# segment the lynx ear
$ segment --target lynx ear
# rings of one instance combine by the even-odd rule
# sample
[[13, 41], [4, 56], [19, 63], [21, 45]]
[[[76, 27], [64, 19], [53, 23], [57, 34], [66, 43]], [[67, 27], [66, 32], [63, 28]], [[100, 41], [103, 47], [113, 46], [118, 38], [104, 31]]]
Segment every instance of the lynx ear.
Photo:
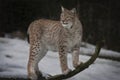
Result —
[[65, 10], [63, 6], [61, 6], [62, 13], [63, 11], [64, 13], [64, 9]]
[[73, 13], [76, 13], [76, 8], [74, 8], [70, 11]]

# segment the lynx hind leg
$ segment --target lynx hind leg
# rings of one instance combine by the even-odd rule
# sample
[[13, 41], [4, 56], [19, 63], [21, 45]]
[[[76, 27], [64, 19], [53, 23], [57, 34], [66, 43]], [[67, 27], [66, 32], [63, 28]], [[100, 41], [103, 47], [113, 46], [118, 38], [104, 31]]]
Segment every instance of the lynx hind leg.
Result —
[[75, 68], [79, 66], [79, 65], [83, 62], [79, 61], [79, 51], [80, 53], [79, 49], [74, 49], [72, 53], [72, 59], [73, 67]]
[[[44, 57], [47, 51], [48, 50], [44, 50], [46, 49], [41, 45], [39, 44], [41, 43], [37, 43], [33, 45], [31, 45], [30, 50], [30, 54], [28, 64], [28, 77], [32, 80], [37, 80], [38, 76], [41, 75], [43, 74], [39, 71], [38, 65], [39, 61]], [[42, 46], [42, 47], [41, 48], [41, 46]]]
[[67, 54], [65, 50], [65, 47], [64, 46], [60, 46], [59, 51], [59, 55], [61, 68], [63, 74], [67, 74], [68, 73], [71, 71], [68, 67], [67, 58]]

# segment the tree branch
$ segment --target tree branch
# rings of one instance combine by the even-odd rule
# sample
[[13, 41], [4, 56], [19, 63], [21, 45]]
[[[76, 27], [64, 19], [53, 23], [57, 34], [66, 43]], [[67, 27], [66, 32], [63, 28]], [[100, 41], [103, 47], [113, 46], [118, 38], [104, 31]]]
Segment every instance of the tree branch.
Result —
[[96, 46], [96, 47], [95, 51], [92, 57], [86, 62], [80, 65], [74, 70], [65, 75], [63, 74], [56, 75], [48, 78], [47, 80], [60, 80], [69, 78], [84, 70], [90, 66], [96, 59], [98, 56], [100, 51], [103, 44], [103, 41], [99, 42]]

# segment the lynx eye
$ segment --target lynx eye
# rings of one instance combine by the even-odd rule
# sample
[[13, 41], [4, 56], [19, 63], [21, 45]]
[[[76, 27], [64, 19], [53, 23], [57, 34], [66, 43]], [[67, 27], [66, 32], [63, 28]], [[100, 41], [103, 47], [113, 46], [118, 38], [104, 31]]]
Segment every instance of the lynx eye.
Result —
[[74, 17], [69, 17], [72, 19], [74, 19]]

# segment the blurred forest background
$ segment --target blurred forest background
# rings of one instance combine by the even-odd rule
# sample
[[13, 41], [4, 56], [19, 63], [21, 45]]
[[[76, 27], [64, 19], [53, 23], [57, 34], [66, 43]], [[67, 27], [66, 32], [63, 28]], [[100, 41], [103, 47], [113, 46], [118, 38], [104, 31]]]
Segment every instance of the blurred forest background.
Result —
[[[88, 42], [94, 44], [96, 44], [97, 41], [104, 39], [105, 41], [105, 48], [110, 49], [117, 51], [120, 51], [120, 11], [120, 1], [118, 0], [79, 0], [0, 0], [0, 36], [3, 37], [4, 37], [6, 33], [10, 33], [9, 34], [13, 33], [13, 35], [14, 35], [18, 34], [15, 32], [18, 31], [24, 33], [24, 35], [26, 35], [28, 26], [33, 20], [41, 18], [45, 18], [50, 19], [59, 20], [61, 11], [60, 5], [62, 5], [66, 8], [71, 9], [75, 7], [77, 7], [80, 10], [78, 10], [80, 15], [79, 17], [83, 25], [84, 32], [83, 41]], [[79, 8], [77, 6], [78, 2], [79, 2], [80, 5]]]

